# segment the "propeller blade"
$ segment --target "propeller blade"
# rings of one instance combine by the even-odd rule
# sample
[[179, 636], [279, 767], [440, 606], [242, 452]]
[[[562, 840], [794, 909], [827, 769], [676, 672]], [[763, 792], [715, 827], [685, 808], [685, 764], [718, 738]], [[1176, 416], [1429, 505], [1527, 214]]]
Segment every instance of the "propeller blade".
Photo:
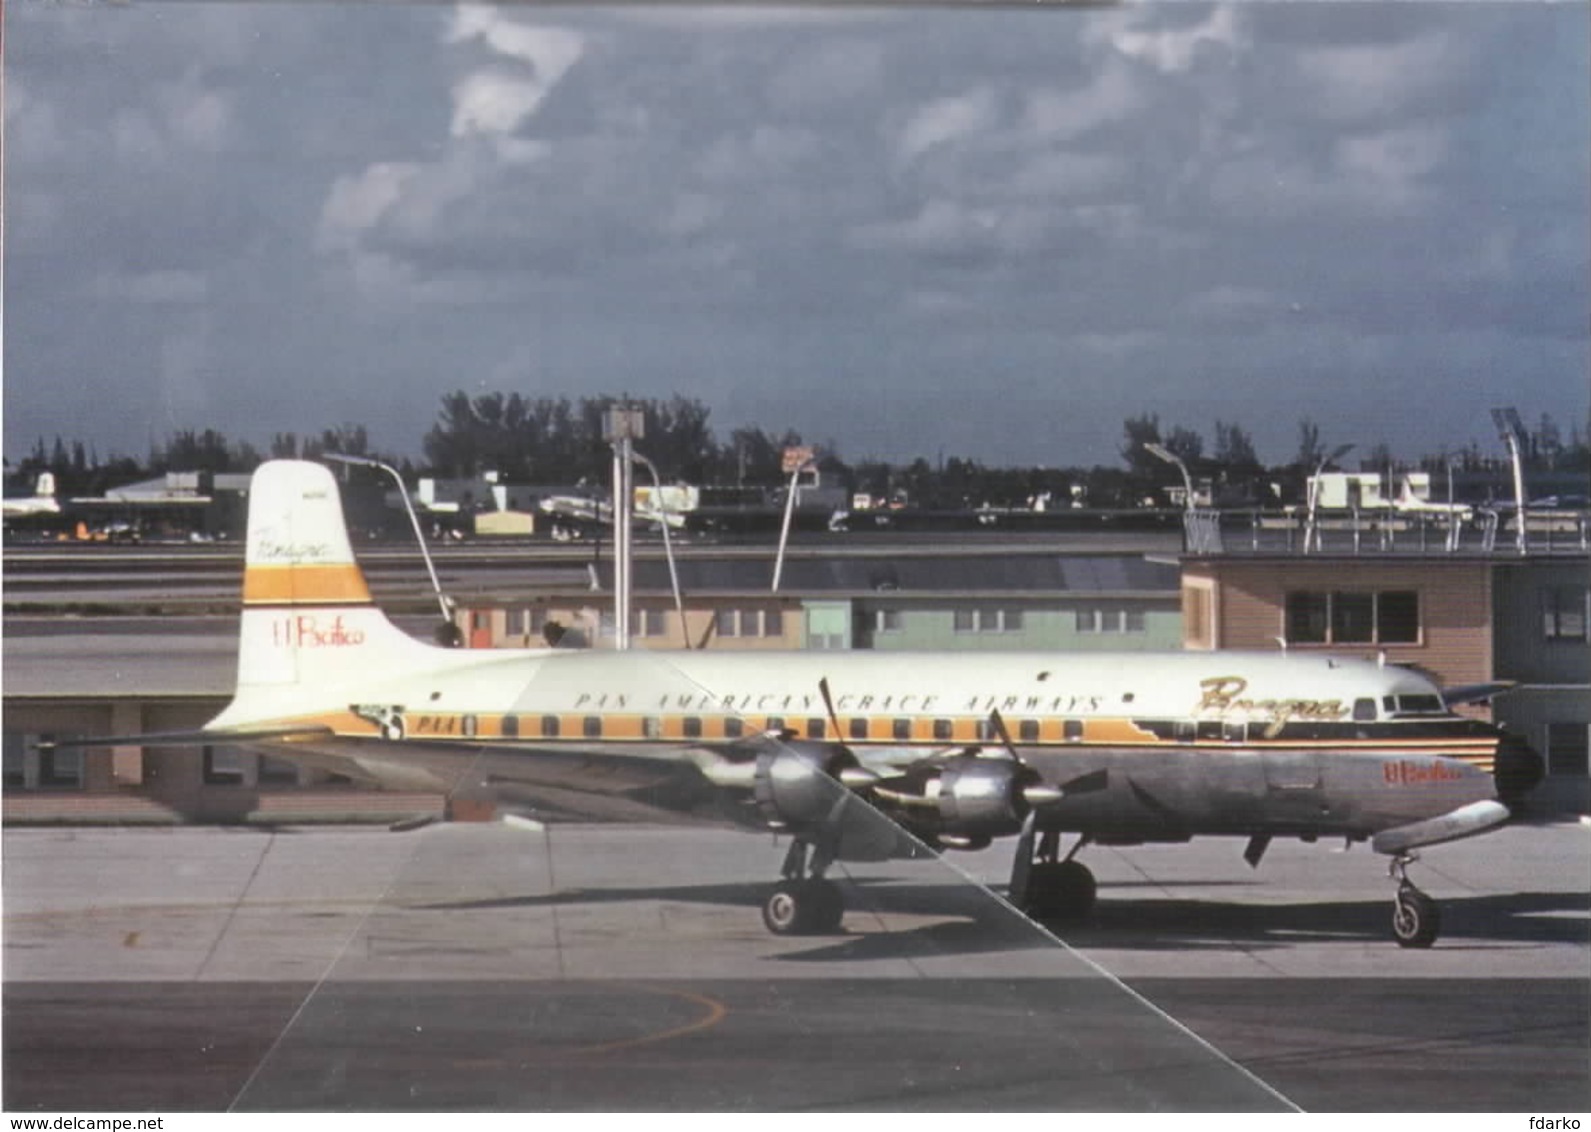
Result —
[[992, 709], [990, 715], [990, 725], [1012, 759], [1020, 761], [1010, 734], [998, 709]]
[[830, 726], [836, 739], [841, 739], [841, 731], [830, 688], [827, 678], [823, 677], [819, 679], [818, 687], [826, 709]]

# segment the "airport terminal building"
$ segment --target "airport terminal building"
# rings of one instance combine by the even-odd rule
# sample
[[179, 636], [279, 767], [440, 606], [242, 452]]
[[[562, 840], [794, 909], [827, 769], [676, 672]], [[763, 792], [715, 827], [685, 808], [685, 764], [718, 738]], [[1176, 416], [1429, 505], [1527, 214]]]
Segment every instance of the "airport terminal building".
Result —
[[[1554, 553], [1407, 551], [1360, 546], [1358, 554], [1202, 546], [1186, 553], [941, 548], [930, 552], [876, 542], [793, 557], [773, 593], [769, 557], [703, 552], [670, 567], [649, 557], [634, 564], [633, 647], [735, 649], [1050, 649], [1067, 652], [1202, 649], [1324, 650], [1419, 666], [1445, 686], [1513, 682], [1519, 687], [1473, 708], [1524, 735], [1547, 760], [1549, 776], [1535, 797], [1547, 812], [1591, 810], [1587, 749], [1591, 725], [1591, 612], [1586, 553], [1570, 546]], [[443, 810], [442, 797], [377, 792], [300, 765], [222, 746], [39, 750], [41, 738], [189, 730], [211, 719], [229, 700], [237, 656], [229, 634], [139, 633], [109, 617], [76, 630], [6, 640], [4, 703], [4, 820], [8, 822], [288, 822], [398, 819]], [[614, 620], [611, 572], [598, 564], [538, 582], [534, 576], [459, 595], [455, 623], [464, 647], [611, 647]]]

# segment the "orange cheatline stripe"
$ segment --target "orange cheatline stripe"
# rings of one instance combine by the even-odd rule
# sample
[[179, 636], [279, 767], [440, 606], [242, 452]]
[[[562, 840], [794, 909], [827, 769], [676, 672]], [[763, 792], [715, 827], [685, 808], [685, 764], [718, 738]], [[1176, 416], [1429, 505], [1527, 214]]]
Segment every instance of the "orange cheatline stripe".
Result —
[[348, 603], [370, 603], [371, 596], [360, 568], [352, 563], [278, 565], [251, 564], [246, 567], [243, 590], [244, 603], [343, 602]]

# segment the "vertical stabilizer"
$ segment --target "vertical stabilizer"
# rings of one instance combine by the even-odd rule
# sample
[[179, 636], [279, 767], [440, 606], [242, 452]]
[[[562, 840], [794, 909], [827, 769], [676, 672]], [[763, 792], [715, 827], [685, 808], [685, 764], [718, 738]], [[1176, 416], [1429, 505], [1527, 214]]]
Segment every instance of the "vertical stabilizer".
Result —
[[324, 465], [281, 459], [262, 464], [251, 481], [236, 699], [218, 722], [272, 716], [331, 690], [375, 677], [422, 669], [434, 660], [438, 652], [396, 628], [376, 606], [350, 546], [335, 478]]

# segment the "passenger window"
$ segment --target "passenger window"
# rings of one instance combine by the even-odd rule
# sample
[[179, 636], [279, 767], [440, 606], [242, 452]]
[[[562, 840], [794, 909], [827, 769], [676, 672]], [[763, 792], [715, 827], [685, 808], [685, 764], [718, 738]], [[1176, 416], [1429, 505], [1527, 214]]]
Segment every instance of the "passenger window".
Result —
[[1019, 722], [1019, 737], [1022, 742], [1032, 743], [1039, 741], [1040, 731], [1039, 721], [1032, 719], [1024, 719]]
[[600, 738], [603, 732], [602, 725], [602, 718], [598, 716], [586, 716], [583, 720], [583, 736], [587, 738]]
[[909, 740], [911, 737], [911, 720], [903, 718], [897, 718], [892, 721], [892, 730], [893, 738], [897, 740]]
[[[725, 719], [724, 724], [724, 733], [726, 738], [740, 738], [744, 732], [744, 724], [742, 719], [736, 715]], [[687, 734], [689, 734], [689, 720], [687, 720]], [[699, 720], [697, 733], [699, 734]]]
[[953, 729], [952, 722], [948, 719], [939, 718], [933, 721], [933, 734], [935, 739], [941, 741], [950, 741], [953, 736]]
[[868, 720], [864, 718], [854, 717], [849, 722], [849, 736], [855, 740], [865, 740], [869, 737]]
[[517, 716], [513, 715], [507, 715], [503, 717], [501, 724], [501, 733], [504, 738], [517, 738], [519, 735], [519, 720]]
[[1068, 719], [1063, 722], [1063, 737], [1068, 741], [1076, 742], [1082, 740], [1084, 732], [1084, 725], [1082, 720], [1076, 719]]
[[685, 737], [694, 739], [702, 737], [702, 721], [700, 717], [694, 716], [686, 716], [683, 721], [683, 732]]
[[560, 735], [559, 717], [552, 715], [546, 715], [541, 718], [541, 733], [543, 737], [556, 737]]
[[821, 718], [809, 718], [806, 723], [806, 729], [807, 737], [815, 739], [821, 739], [825, 737], [826, 731], [826, 721]]
[[660, 739], [662, 735], [662, 722], [658, 717], [646, 716], [643, 721], [643, 734], [648, 739]]

